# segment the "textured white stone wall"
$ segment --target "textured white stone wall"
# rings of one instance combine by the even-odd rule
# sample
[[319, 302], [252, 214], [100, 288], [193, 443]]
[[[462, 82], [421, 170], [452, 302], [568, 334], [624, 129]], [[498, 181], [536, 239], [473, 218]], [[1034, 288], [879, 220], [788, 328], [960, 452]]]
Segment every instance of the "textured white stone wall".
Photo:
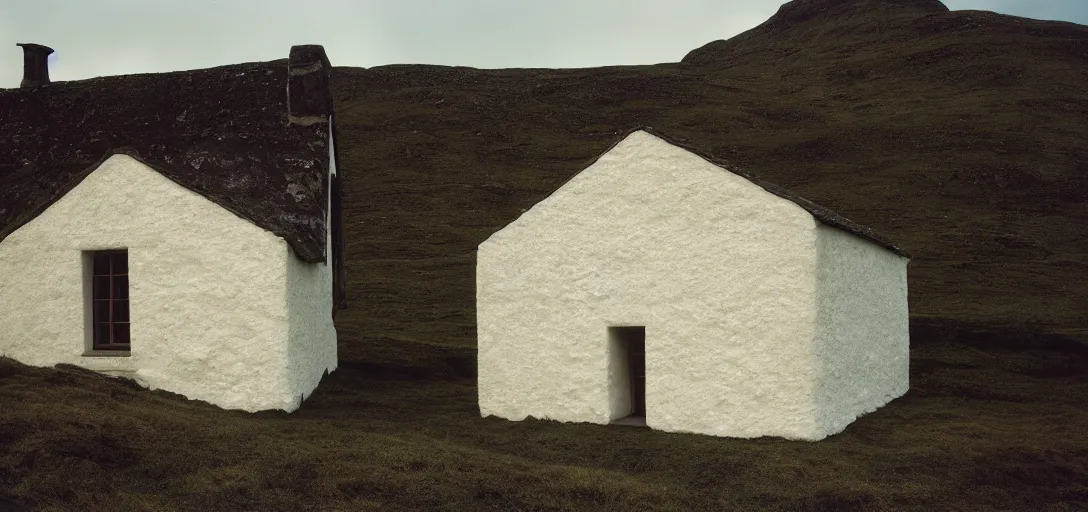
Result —
[[528, 416], [565, 421], [608, 423], [617, 404], [610, 397], [608, 325], [642, 325], [646, 326], [647, 424], [654, 429], [739, 437], [774, 436], [811, 439], [822, 437], [816, 419], [814, 391], [816, 364], [812, 356], [816, 314], [817, 222], [802, 208], [663, 140], [637, 131], [551, 195], [480, 245], [477, 257], [477, 300], [480, 413], [519, 421]]
[[820, 430], [828, 436], [840, 432], [860, 415], [870, 412], [905, 393], [909, 386], [909, 325], [907, 295], [907, 259], [874, 244], [834, 228], [820, 225], [818, 242], [819, 263], [816, 342], [814, 348], [818, 366], [816, 395]]
[[[332, 317], [331, 198], [331, 193], [327, 199], [326, 222], [327, 231], [326, 244], [326, 263], [309, 264], [296, 257], [289, 258], [287, 265], [287, 300], [290, 325], [289, 333], [288, 364], [292, 388], [297, 397], [307, 397], [316, 387], [325, 373], [334, 371], [337, 367], [337, 336]], [[335, 162], [335, 151], [331, 134], [332, 122], [330, 118], [329, 123], [330, 178], [336, 173]]]
[[[63, 362], [130, 377], [150, 388], [160, 388], [229, 408], [248, 410], [297, 408], [301, 389], [297, 379], [289, 374], [289, 302], [285, 291], [294, 257], [285, 241], [177, 184], [129, 156], [114, 155], [47, 210], [0, 242], [0, 354], [40, 367]], [[84, 357], [89, 340], [85, 332], [82, 251], [127, 248], [130, 268], [130, 305], [132, 348], [130, 357]]]

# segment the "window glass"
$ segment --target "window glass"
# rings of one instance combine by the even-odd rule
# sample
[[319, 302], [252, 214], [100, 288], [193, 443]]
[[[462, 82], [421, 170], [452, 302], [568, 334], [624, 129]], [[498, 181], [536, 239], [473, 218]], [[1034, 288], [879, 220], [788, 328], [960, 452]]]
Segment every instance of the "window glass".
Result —
[[110, 296], [110, 276], [94, 276], [94, 299], [108, 299]]
[[113, 301], [112, 314], [112, 321], [119, 322], [129, 322], [129, 304], [127, 300], [120, 300], [118, 301]]
[[108, 275], [110, 272], [109, 259], [109, 255], [105, 253], [96, 253], [93, 257], [94, 262], [93, 265], [93, 275]]
[[97, 323], [100, 322], [108, 322], [110, 318], [109, 314], [110, 312], [110, 302], [107, 300], [95, 300], [94, 302], [93, 321]]
[[109, 343], [110, 333], [110, 325], [107, 323], [96, 323], [94, 326], [94, 340], [96, 345]]
[[111, 299], [128, 299], [128, 275], [124, 276], [112, 276], [112, 290], [113, 288]]
[[127, 253], [118, 253], [111, 256], [111, 273], [115, 275], [120, 274], [128, 274], [127, 259]]
[[125, 323], [117, 323], [119, 324], [114, 324], [113, 329], [114, 338], [113, 342], [117, 344], [128, 344], [130, 340], [129, 339], [129, 324]]

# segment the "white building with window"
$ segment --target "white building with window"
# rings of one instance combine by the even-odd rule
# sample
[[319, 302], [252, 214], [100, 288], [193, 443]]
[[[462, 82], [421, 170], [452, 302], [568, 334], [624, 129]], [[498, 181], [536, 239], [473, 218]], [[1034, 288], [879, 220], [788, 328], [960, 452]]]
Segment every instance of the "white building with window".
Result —
[[320, 46], [295, 46], [288, 59], [173, 73], [121, 76], [49, 84], [44, 59], [51, 49], [26, 44], [27, 74], [20, 89], [0, 90], [0, 208], [0, 355], [33, 365], [74, 364], [236, 410], [295, 409], [337, 365], [335, 311], [345, 306], [340, 178], [337, 163], [328, 58]]
[[477, 256], [478, 388], [481, 415], [517, 420], [532, 417], [569, 422], [644, 424], [654, 429], [744, 438], [764, 436], [817, 440], [841, 431], [855, 419], [906, 393], [908, 386], [907, 254], [865, 228], [777, 187], [733, 171], [647, 130], [630, 133], [597, 161], [480, 245]]

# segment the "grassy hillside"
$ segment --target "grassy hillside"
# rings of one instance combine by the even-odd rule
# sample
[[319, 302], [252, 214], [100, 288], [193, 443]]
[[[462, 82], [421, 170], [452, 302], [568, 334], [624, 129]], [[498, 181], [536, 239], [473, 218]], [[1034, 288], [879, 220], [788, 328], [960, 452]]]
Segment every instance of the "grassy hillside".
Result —
[[791, 6], [750, 32], [694, 50], [678, 64], [569, 70], [484, 70], [430, 66], [396, 66], [337, 70], [337, 96], [348, 181], [349, 256], [355, 319], [398, 340], [462, 347], [474, 346], [473, 252], [477, 244], [577, 173], [628, 129], [646, 124], [870, 227], [911, 253], [910, 286], [912, 314], [917, 318], [949, 318], [987, 324], [1026, 324], [1085, 337], [1088, 281], [1088, 180], [1088, 27], [975, 12], [942, 12], [931, 7], [936, 1], [835, 1], [819, 17], [791, 16]]
[[[344, 171], [350, 309], [337, 318], [342, 365], [294, 415], [231, 413], [72, 368], [33, 369], [0, 358], [0, 508], [118, 509], [565, 510], [569, 509], [744, 510], [1079, 510], [1088, 499], [1088, 281], [1088, 40], [1088, 27], [969, 11], [948, 13], [936, 0], [797, 0], [752, 31], [696, 49], [675, 64], [567, 70], [492, 70], [414, 65], [335, 69], [340, 152]], [[673, 435], [640, 429], [480, 419], [475, 403], [474, 248], [577, 172], [633, 126], [654, 128], [873, 228], [911, 253], [912, 360], [910, 393], [827, 440], [815, 443]]]
[[154, 392], [73, 367], [39, 369], [0, 359], [0, 510], [803, 510], [807, 511], [878, 510], [1081, 510], [1088, 497], [1088, 352], [1079, 343], [1032, 333], [993, 333], [936, 323], [914, 325], [910, 393], [822, 442], [810, 443], [771, 439], [741, 440], [656, 432], [642, 428], [478, 418], [473, 379], [421, 377], [407, 372], [377, 372], [349, 360], [326, 380], [300, 411], [292, 414], [229, 412], [162, 392]]

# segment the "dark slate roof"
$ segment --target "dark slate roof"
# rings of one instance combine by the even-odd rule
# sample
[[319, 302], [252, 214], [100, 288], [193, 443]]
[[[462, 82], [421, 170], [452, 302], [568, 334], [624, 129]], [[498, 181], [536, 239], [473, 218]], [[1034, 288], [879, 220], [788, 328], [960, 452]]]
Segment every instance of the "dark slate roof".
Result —
[[869, 228], [860, 225], [844, 217], [829, 209], [799, 196], [777, 185], [764, 181], [753, 175], [740, 169], [736, 165], [721, 159], [716, 158], [698, 149], [687, 144], [673, 139], [650, 127], [643, 126], [632, 129], [624, 133], [605, 153], [609, 151], [633, 133], [643, 131], [659, 138], [675, 146], [682, 148], [727, 171], [740, 176], [759, 186], [770, 193], [794, 203], [810, 213], [815, 219], [824, 224], [853, 234], [888, 249], [901, 256], [909, 258], [909, 254], [901, 248], [895, 245]]
[[[330, 162], [327, 116], [332, 111], [327, 59], [319, 45], [292, 48], [290, 73], [288, 59], [178, 72], [117, 76], [53, 83], [35, 87], [0, 90], [0, 240], [30, 220], [78, 184], [107, 158], [118, 153], [134, 157], [183, 187], [196, 192], [228, 210], [285, 239], [300, 259], [309, 262], [325, 261], [327, 179]], [[293, 117], [304, 118], [302, 122], [288, 123], [288, 74], [294, 88], [297, 80], [311, 95], [290, 108]], [[318, 69], [326, 80], [306, 75], [306, 69]]]

